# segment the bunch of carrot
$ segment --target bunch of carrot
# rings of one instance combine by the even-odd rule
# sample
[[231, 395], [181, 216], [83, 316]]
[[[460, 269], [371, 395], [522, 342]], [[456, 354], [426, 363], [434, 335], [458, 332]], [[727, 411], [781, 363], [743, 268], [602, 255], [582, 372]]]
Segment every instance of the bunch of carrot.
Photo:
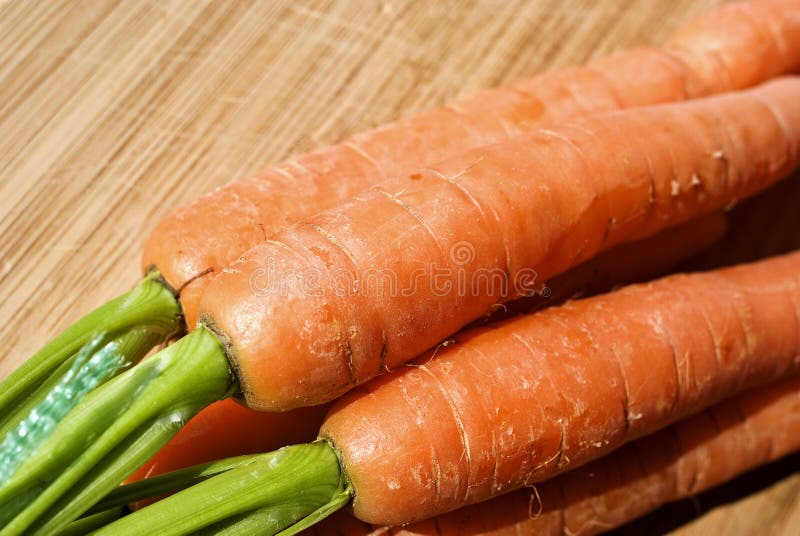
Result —
[[94, 311], [57, 338], [0, 384], [0, 433], [4, 433], [38, 403], [80, 348], [102, 332], [125, 348], [128, 361], [133, 364], [151, 348], [181, 329], [183, 317], [188, 328], [194, 328], [202, 290], [225, 266], [283, 226], [333, 206], [386, 177], [408, 173], [417, 166], [447, 158], [464, 150], [503, 140], [547, 122], [555, 123], [576, 115], [688, 99], [756, 85], [775, 76], [798, 70], [796, 6], [789, 0], [772, 0], [768, 2], [727, 6], [690, 22], [676, 32], [664, 47], [631, 50], [596, 60], [586, 66], [551, 72], [506, 87], [484, 91], [462, 101], [360, 134], [338, 145], [293, 158], [254, 177], [236, 181], [175, 211], [157, 225], [144, 247], [143, 265], [149, 276], [131, 292]]
[[296, 156], [254, 176], [234, 181], [179, 208], [157, 224], [145, 243], [142, 264], [145, 270], [156, 267], [171, 287], [178, 290], [189, 329], [194, 327], [203, 290], [229, 264], [284, 226], [334, 206], [387, 178], [405, 175], [424, 165], [437, 162], [469, 149], [500, 142], [546, 124], [557, 124], [575, 116], [691, 99], [751, 87], [782, 74], [796, 73], [800, 68], [797, 8], [796, 0], [769, 0], [730, 4], [703, 15], [679, 28], [661, 48], [646, 47], [623, 51], [591, 61], [587, 65], [548, 72], [507, 86], [485, 90], [468, 98], [355, 135], [339, 144]]
[[[260, 523], [272, 530], [299, 530], [352, 500], [357, 516], [374, 523], [403, 523], [446, 512], [558, 474], [747, 388], [787, 376], [800, 366], [800, 301], [797, 254], [721, 272], [673, 278], [566, 305], [447, 339], [454, 331], [486, 315], [496, 305], [535, 293], [537, 280], [550, 279], [612, 247], [640, 240], [723, 208], [787, 176], [800, 162], [800, 81], [787, 77], [750, 90], [685, 103], [605, 113], [557, 125], [553, 121], [587, 110], [600, 111], [682, 99], [745, 87], [800, 67], [800, 4], [790, 0], [729, 6], [684, 28], [665, 49], [624, 53], [566, 73], [553, 73], [359, 136], [339, 146], [302, 156], [257, 178], [234, 183], [167, 219], [146, 249], [145, 264], [157, 266], [181, 298], [187, 318], [200, 317], [196, 332], [91, 393], [0, 489], [0, 535], [59, 531], [126, 477], [204, 405], [236, 393], [255, 409], [283, 410], [328, 402], [384, 372], [396, 371], [340, 399], [323, 422], [321, 441], [246, 462], [107, 528], [113, 534], [155, 529], [182, 533], [210, 527], [239, 534]], [[414, 274], [412, 293], [367, 285], [373, 274]], [[339, 206], [309, 217], [327, 198], [341, 200], [376, 181], [368, 177], [388, 178]], [[597, 95], [596, 105], [556, 91], [577, 87]], [[227, 223], [212, 229], [186, 231], [198, 221]], [[691, 229], [720, 228], [714, 215]], [[188, 506], [218, 505], [201, 516], [190, 512]], [[410, 166], [443, 158], [442, 162], [405, 173]], [[50, 356], [42, 370], [56, 370], [60, 362]], [[248, 215], [241, 219], [209, 217], [233, 212]], [[550, 128], [532, 131], [531, 124], [547, 119]], [[352, 176], [352, 182], [330, 181], [330, 174]], [[575, 290], [586, 285], [586, 276], [578, 275]], [[421, 354], [412, 368], [400, 365]], [[732, 23], [742, 31], [727, 38]], [[302, 222], [277, 230], [285, 221]]]
[[[470, 331], [432, 358], [427, 352], [411, 366], [369, 384], [339, 400], [325, 418], [320, 434], [328, 442], [284, 449], [273, 455], [254, 459], [114, 523], [103, 534], [133, 534], [144, 526], [161, 533], [187, 533], [209, 526], [230, 530], [284, 520], [276, 514], [301, 508], [302, 490], [315, 490], [324, 485], [335, 507], [352, 495], [354, 512], [360, 520], [383, 525], [419, 520], [550, 478], [746, 388], [796, 373], [800, 364], [800, 287], [797, 280], [800, 252], [757, 263], [703, 274], [676, 276], [510, 320], [496, 327]], [[675, 448], [647, 461], [655, 469], [677, 457], [677, 469], [664, 469], [663, 490], [638, 497], [620, 491], [617, 497], [631, 500], [630, 512], [641, 512], [671, 498], [688, 494], [797, 446], [797, 414], [789, 410], [797, 406], [797, 379], [790, 379], [786, 385], [748, 395], [741, 400], [781, 400], [768, 419], [780, 417], [783, 434], [746, 424], [732, 439], [717, 438], [713, 420], [697, 417], [678, 428], [685, 437]], [[729, 457], [731, 466], [711, 465], [703, 449], [732, 449], [731, 442], [752, 433], [740, 447], [753, 456]], [[713, 411], [735, 422], [737, 408], [760, 407], [760, 403], [734, 402]], [[613, 499], [616, 482], [599, 482], [601, 501]], [[332, 504], [324, 503], [304, 521], [312, 521], [328, 512]], [[692, 435], [712, 442], [691, 450]], [[630, 486], [653, 486], [634, 473]], [[545, 494], [548, 511], [559, 497]], [[672, 489], [669, 483], [677, 472], [682, 482]], [[696, 463], [709, 463], [709, 469], [690, 469]], [[353, 489], [339, 489], [340, 477]], [[557, 512], [548, 522], [558, 522]]]

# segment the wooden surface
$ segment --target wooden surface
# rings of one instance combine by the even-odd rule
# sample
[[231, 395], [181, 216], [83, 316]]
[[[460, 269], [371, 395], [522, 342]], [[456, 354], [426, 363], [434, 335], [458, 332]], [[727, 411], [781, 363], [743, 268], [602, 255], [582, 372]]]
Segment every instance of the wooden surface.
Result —
[[[680, 22], [718, 3], [714, 0], [597, 0], [435, 2], [367, 1], [99, 1], [11, 1], [0, 2], [0, 315], [7, 320], [0, 325], [0, 377], [6, 374], [54, 333], [105, 300], [128, 289], [139, 276], [139, 252], [147, 231], [171, 208], [230, 179], [252, 172], [293, 152], [336, 141], [344, 135], [444, 101], [473, 90], [530, 75], [544, 68], [571, 64], [627, 46], [659, 42]], [[796, 463], [780, 465], [776, 476], [757, 486], [739, 482], [732, 497], [701, 516], [660, 513], [650, 521], [686, 534], [790, 534], [800, 526], [800, 480]]]

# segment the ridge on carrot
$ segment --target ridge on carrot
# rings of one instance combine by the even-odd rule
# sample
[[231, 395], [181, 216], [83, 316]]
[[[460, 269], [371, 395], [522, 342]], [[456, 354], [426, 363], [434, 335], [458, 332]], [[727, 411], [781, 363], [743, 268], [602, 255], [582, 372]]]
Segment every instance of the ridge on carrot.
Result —
[[[229, 534], [245, 534], [246, 517], [274, 520], [268, 532], [293, 535], [351, 499], [355, 517], [372, 524], [398, 525], [428, 518], [554, 477], [752, 387], [788, 377], [800, 371], [800, 291], [797, 278], [800, 252], [713, 272], [673, 276], [541, 312], [463, 334], [458, 343], [366, 385], [337, 401], [325, 419], [317, 443], [287, 447], [268, 455], [262, 455], [114, 522], [97, 534], [134, 535], [144, 528], [164, 535], [188, 534], [209, 526], [229, 528]], [[309, 502], [304, 490], [328, 488], [328, 492]], [[798, 404], [795, 378], [789, 382], [793, 408]], [[713, 482], [714, 473], [703, 474], [697, 483]], [[294, 512], [294, 522], [289, 524], [283, 512]], [[763, 448], [769, 436], [757, 443]]]
[[[684, 103], [599, 115], [552, 130], [534, 132], [504, 144], [477, 150], [401, 179], [389, 181], [342, 206], [288, 229], [229, 267], [206, 292], [204, 315], [213, 330], [204, 326], [161, 353], [97, 389], [59, 425], [49, 442], [64, 446], [58, 453], [30, 459], [0, 492], [0, 501], [49, 483], [1, 532], [4, 536], [30, 530], [54, 530], [78, 516], [159, 448], [181, 423], [208, 403], [241, 391], [251, 407], [283, 410], [328, 401], [386, 369], [393, 369], [487, 312], [494, 304], [523, 294], [527, 289], [498, 284], [476, 294], [444, 293], [421, 284], [413, 294], [382, 294], [379, 287], [363, 295], [337, 295], [325, 274], [347, 272], [364, 282], [359, 265], [401, 275], [429, 266], [416, 281], [430, 284], [435, 267], [450, 267], [450, 289], [479, 273], [501, 273], [508, 284], [533, 270], [544, 280], [614, 245], [640, 238], [721, 208], [786, 176], [800, 161], [800, 79], [787, 78], [744, 92]], [[264, 268], [272, 264], [287, 286], [280, 293], [260, 292]], [[325, 286], [308, 289], [303, 274], [322, 273]], [[154, 407], [163, 419], [176, 414], [172, 426], [154, 428]], [[80, 430], [105, 430], [94, 441]], [[451, 254], [455, 247], [467, 245], [467, 257]], [[686, 147], [676, 151], [674, 134], [679, 133]], [[81, 490], [76, 497], [68, 491], [79, 483]], [[609, 143], [614, 145], [614, 159], [608, 156]]]
[[[162, 300], [145, 305], [138, 315], [114, 308], [138, 290], [116, 299], [80, 320], [0, 383], [0, 436], [17, 424], [47, 391], [34, 389], [48, 379], [55, 383], [58, 375], [50, 376], [95, 334], [105, 331], [104, 323], [117, 328], [146, 330], [166, 322], [172, 326], [125, 356], [131, 364], [180, 329], [185, 314], [187, 328], [195, 327], [202, 290], [222, 268], [286, 223], [293, 222], [339, 203], [386, 176], [401, 175], [419, 166], [452, 156], [463, 150], [503, 140], [544, 123], [555, 124], [575, 115], [688, 99], [755, 85], [778, 75], [800, 70], [800, 6], [796, 0], [768, 0], [722, 6], [684, 25], [663, 47], [630, 50], [592, 61], [588, 66], [550, 72], [501, 88], [487, 90], [447, 107], [439, 108], [355, 136], [341, 144], [296, 157], [261, 174], [231, 184], [175, 211], [157, 226], [144, 246], [143, 265], [148, 273], [154, 265], [161, 275], [146, 278], [139, 286], [163, 279]], [[181, 306], [168, 293], [179, 293]]]

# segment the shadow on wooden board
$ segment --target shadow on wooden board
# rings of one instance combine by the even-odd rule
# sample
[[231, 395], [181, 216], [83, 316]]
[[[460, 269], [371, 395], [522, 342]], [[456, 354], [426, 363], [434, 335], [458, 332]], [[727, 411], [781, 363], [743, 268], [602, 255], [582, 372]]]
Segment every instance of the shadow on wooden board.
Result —
[[729, 227], [723, 239], [683, 267], [688, 270], [712, 268], [751, 261], [791, 251], [800, 248], [800, 173], [796, 173], [793, 177], [777, 184], [759, 195], [745, 201], [732, 209], [728, 214]]
[[716, 508], [739, 500], [768, 488], [790, 475], [800, 473], [800, 453], [796, 453], [783, 459], [753, 470], [735, 479], [692, 498], [683, 500], [666, 505], [655, 511], [609, 533], [616, 536], [629, 536], [665, 534], [677, 529]]

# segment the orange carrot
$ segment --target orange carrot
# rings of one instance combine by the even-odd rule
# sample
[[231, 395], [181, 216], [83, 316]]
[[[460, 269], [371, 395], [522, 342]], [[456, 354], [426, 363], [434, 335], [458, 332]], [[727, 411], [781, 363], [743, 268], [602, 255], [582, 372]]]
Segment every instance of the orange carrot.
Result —
[[[30, 504], [9, 523], [11, 534], [38, 524], [47, 530], [60, 526], [85, 507], [92, 495], [127, 475], [133, 464], [166, 440], [180, 424], [210, 402], [228, 396], [239, 385], [229, 374], [228, 359], [234, 364], [250, 405], [283, 409], [326, 401], [389, 367], [394, 367], [484, 312], [493, 304], [525, 294], [533, 274], [546, 279], [616, 244], [641, 238], [728, 204], [784, 176], [798, 161], [797, 81], [784, 80], [750, 93], [674, 107], [596, 118], [552, 131], [539, 131], [499, 147], [485, 148], [384, 184], [348, 204], [292, 228], [215, 279], [225, 282], [205, 294], [207, 329], [199, 330], [100, 392], [105, 404], [92, 406], [89, 418], [76, 409], [65, 419], [75, 425], [70, 432], [56, 430], [44, 443], [71, 442], [58, 457], [29, 456], [11, 483], [0, 488], [0, 498], [24, 494]], [[441, 292], [441, 287], [391, 297], [384, 308], [376, 305], [381, 293], [363, 292], [368, 268], [418, 282], [436, 285], [439, 267], [452, 272], [443, 282], [460, 285], [462, 273], [472, 285], [481, 276], [493, 287], [485, 292]], [[128, 393], [136, 393], [138, 403], [119, 415], [111, 428], [43, 493], [33, 493], [42, 471], [51, 473], [90, 440], [78, 430], [105, 418], [103, 408], [121, 405]], [[47, 511], [91, 469], [94, 481], [56, 513]], [[286, 285], [287, 299], [263, 295], [273, 262]], [[353, 299], [340, 296], [330, 277], [342, 275], [354, 275], [358, 291]], [[299, 181], [301, 187], [316, 186], [324, 196], [331, 181]], [[118, 464], [124, 450], [110, 451], [123, 440], [134, 457]], [[153, 430], [134, 441], [125, 438], [126, 429]], [[794, 41], [781, 38], [777, 61], [784, 64], [785, 45]], [[155, 375], [162, 379], [148, 388], [134, 388]], [[318, 274], [327, 280], [321, 286], [305, 288]], [[690, 148], [672, 152], [677, 138]], [[197, 386], [190, 394], [188, 376], [196, 375]], [[766, 17], [770, 30], [782, 21]], [[361, 158], [361, 166], [371, 166], [372, 158]], [[100, 461], [109, 473], [92, 469]], [[270, 185], [251, 182], [253, 191]], [[389, 242], [385, 249], [375, 249], [376, 242]], [[791, 6], [784, 0], [770, 6]], [[190, 352], [195, 359], [180, 362]], [[154, 423], [171, 419], [169, 426]]]
[[145, 270], [155, 265], [173, 288], [179, 290], [188, 326], [194, 326], [203, 289], [215, 274], [245, 251], [271, 235], [276, 229], [339, 203], [383, 179], [407, 173], [422, 164], [442, 160], [464, 150], [507, 139], [544, 123], [556, 124], [575, 115], [688, 99], [755, 85], [780, 74], [800, 71], [800, 3], [796, 0], [771, 0], [723, 6], [681, 28], [663, 48], [640, 48], [593, 61], [586, 66], [550, 72], [506, 87], [484, 91], [461, 101], [359, 134], [340, 144], [295, 157], [255, 176], [231, 183], [176, 210], [159, 223], [146, 242], [143, 257]]
[[[411, 365], [360, 387], [334, 403], [320, 430], [320, 442], [287, 447], [202, 482], [111, 524], [97, 534], [134, 535], [145, 526], [156, 532], [189, 533], [216, 523], [245, 523], [269, 523], [275, 533], [288, 527], [289, 535], [351, 501], [352, 511], [362, 521], [378, 525], [397, 525], [419, 521], [532, 485], [597, 459], [624, 445], [743, 391], [800, 373], [800, 251], [785, 256], [713, 272], [677, 275], [506, 321], [494, 328], [479, 328], [460, 335], [455, 344], [423, 355]], [[678, 489], [695, 489], [733, 469], [713, 467], [704, 452], [677, 465]], [[681, 429], [678, 453], [705, 437], [702, 427], [691, 425]], [[567, 522], [579, 528], [586, 522], [580, 507]], [[666, 462], [654, 451], [646, 475]], [[567, 500], [580, 500], [586, 484], [576, 490], [568, 490]], [[759, 439], [757, 449], [769, 449], [770, 434]], [[642, 485], [646, 490], [657, 483], [669, 487], [669, 481], [657, 479]], [[292, 521], [278, 514], [299, 509]], [[610, 506], [627, 494], [607, 496]], [[729, 409], [713, 415], [736, 417]], [[693, 481], [689, 461], [698, 464]], [[559, 506], [548, 501], [542, 510]]]
[[[270, 235], [277, 227], [337, 203], [387, 174], [399, 174], [415, 165], [443, 158], [463, 149], [508, 138], [545, 121], [557, 122], [578, 114], [688, 98], [762, 81], [774, 75], [794, 71], [800, 61], [798, 0], [768, 0], [759, 4], [724, 7], [678, 33], [665, 49], [639, 49], [602, 59], [582, 68], [553, 72], [504, 88], [487, 91], [459, 103], [359, 135], [338, 146], [303, 156], [268, 170], [263, 176], [242, 180], [176, 212], [162, 222], [145, 246], [144, 265], [163, 269], [150, 271], [140, 286], [81, 319], [0, 383], [0, 432], [20, 421], [36, 400], [45, 397], [40, 388], [65, 360], [99, 333], [113, 331], [123, 338], [144, 327], [153, 337], [126, 351], [128, 361], [136, 362], [155, 345], [177, 330], [195, 325], [199, 300], [205, 285], [219, 269], [249, 247]], [[721, 76], [705, 67], [722, 57], [719, 69], [737, 76]], [[732, 27], [738, 28], [736, 40], [726, 37]], [[742, 65], [737, 64], [739, 46], [744, 50]]]
[[537, 280], [546, 280], [614, 245], [638, 239], [723, 207], [784, 177], [800, 163], [800, 79], [787, 78], [744, 92], [683, 103], [611, 113], [574, 122], [553, 130], [540, 130], [500, 145], [483, 148], [374, 188], [346, 204], [288, 228], [232, 264], [208, 286], [201, 310], [203, 320], [224, 342], [249, 407], [279, 411], [327, 402], [384, 370], [394, 368], [489, 311], [493, 305], [526, 294]]
[[547, 535], [590, 535], [616, 528], [666, 503], [688, 498], [721, 484], [754, 468], [773, 461], [800, 449], [800, 378], [796, 376], [766, 387], [748, 392], [619, 449], [603, 458], [543, 483], [404, 527], [372, 527], [341, 511], [309, 531], [308, 535], [324, 536], [334, 534], [381, 536], [445, 535], [452, 536], [497, 536], [526, 534]]
[[[211, 405], [194, 417], [154, 456], [125, 481], [132, 482], [217, 459], [273, 450], [285, 445], [309, 441], [315, 437], [328, 406], [314, 406], [283, 413], [263, 412], [252, 410], [227, 399]], [[539, 309], [547, 305], [557, 304], [578, 294], [592, 295], [619, 285], [652, 278], [718, 240], [725, 229], [725, 218], [720, 212], [663, 232], [654, 237], [631, 244], [624, 244], [547, 283], [547, 297], [538, 294], [530, 299], [520, 300], [494, 312], [492, 316], [493, 320]]]
[[[213, 280], [203, 296], [206, 325], [97, 389], [75, 407], [6, 485], [0, 487], [0, 502], [24, 494], [31, 502], [8, 523], [7, 534], [20, 534], [35, 526], [46, 532], [66, 525], [154, 454], [188, 419], [209, 404], [241, 391], [250, 408], [283, 410], [324, 403], [387, 369], [393, 369], [488, 312], [493, 305], [529, 293], [537, 279], [546, 280], [617, 244], [633, 241], [722, 208], [786, 176], [800, 161], [800, 79], [785, 78], [748, 91], [684, 103], [609, 113], [570, 123], [557, 130], [540, 130], [503, 144], [483, 148], [371, 189], [347, 203], [292, 227], [252, 250]], [[37, 485], [63, 467], [67, 468], [44, 493], [34, 494]], [[95, 440], [83, 433], [107, 422], [112, 414], [114, 425]], [[81, 494], [67, 495], [80, 482]], [[328, 465], [325, 478], [337, 476]]]
[[627, 441], [641, 437], [751, 386], [789, 375], [800, 368], [800, 256], [799, 252], [765, 261], [707, 273], [674, 276], [512, 320], [496, 328], [475, 330], [458, 338], [457, 343], [439, 351], [434, 359], [424, 357], [413, 366], [373, 381], [335, 403], [319, 433], [333, 444], [354, 490], [353, 508], [357, 517], [371, 523], [392, 525], [427, 518], [541, 481], [606, 454]]

